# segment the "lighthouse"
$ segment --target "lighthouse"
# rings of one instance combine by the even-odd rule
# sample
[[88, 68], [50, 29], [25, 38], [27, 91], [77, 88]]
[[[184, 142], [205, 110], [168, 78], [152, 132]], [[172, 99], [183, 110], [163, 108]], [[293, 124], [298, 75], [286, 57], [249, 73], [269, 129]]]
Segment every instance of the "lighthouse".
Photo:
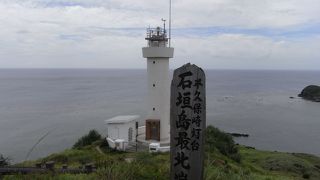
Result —
[[170, 90], [169, 59], [173, 57], [174, 52], [174, 48], [168, 46], [168, 38], [164, 23], [163, 27], [149, 28], [147, 30], [146, 36], [145, 40], [147, 40], [147, 47], [142, 48], [143, 57], [147, 59], [147, 82], [148, 89], [147, 106], [147, 115], [145, 125], [145, 140], [152, 140], [157, 141], [161, 143], [170, 143]]

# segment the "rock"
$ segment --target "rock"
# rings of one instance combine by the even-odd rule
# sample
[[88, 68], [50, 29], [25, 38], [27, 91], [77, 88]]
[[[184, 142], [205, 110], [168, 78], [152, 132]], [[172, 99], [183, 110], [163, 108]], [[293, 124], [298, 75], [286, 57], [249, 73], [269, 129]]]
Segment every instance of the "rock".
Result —
[[244, 147], [247, 149], [255, 149], [255, 147], [247, 146]]
[[230, 135], [234, 137], [249, 137], [249, 134], [235, 133], [227, 133]]
[[309, 100], [317, 102], [320, 102], [320, 86], [312, 85], [308, 85], [310, 86], [305, 87], [302, 91], [298, 96], [303, 98]]

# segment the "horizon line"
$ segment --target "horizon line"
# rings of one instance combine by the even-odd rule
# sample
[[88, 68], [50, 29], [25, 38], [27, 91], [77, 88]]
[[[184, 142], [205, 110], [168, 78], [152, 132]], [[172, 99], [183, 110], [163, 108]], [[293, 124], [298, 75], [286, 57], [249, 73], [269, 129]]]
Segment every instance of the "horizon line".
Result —
[[[95, 67], [91, 68], [90, 67], [86, 68], [78, 67], [7, 67], [3, 68], [0, 68], [0, 70], [43, 70], [147, 70], [147, 68], [104, 68]], [[230, 68], [204, 68], [202, 69], [209, 70], [215, 70], [220, 71], [218, 70], [225, 71], [233, 71], [231, 70], [238, 71], [320, 71], [320, 69], [246, 69], [238, 68], [240, 69]], [[174, 70], [177, 68], [170, 68], [170, 70]]]

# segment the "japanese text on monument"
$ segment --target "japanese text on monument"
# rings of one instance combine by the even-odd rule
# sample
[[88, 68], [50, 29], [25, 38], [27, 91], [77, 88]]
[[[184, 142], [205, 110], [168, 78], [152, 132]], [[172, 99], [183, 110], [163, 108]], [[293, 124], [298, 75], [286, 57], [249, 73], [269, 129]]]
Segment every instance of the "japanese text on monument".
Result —
[[202, 179], [203, 173], [203, 163], [204, 149], [203, 144], [204, 140], [205, 120], [206, 122], [205, 109], [205, 76], [203, 70], [194, 65], [187, 64], [176, 70], [175, 70], [171, 88], [171, 179], [185, 180], [190, 179]]

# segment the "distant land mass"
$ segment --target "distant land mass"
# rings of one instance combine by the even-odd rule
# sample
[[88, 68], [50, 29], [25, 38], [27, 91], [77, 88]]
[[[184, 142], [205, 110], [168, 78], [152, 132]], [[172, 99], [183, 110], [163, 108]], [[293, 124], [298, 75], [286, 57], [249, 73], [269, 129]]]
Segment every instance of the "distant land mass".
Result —
[[309, 100], [317, 102], [320, 102], [320, 86], [314, 85], [310, 85], [306, 87], [302, 90], [302, 91], [298, 96], [303, 98]]

